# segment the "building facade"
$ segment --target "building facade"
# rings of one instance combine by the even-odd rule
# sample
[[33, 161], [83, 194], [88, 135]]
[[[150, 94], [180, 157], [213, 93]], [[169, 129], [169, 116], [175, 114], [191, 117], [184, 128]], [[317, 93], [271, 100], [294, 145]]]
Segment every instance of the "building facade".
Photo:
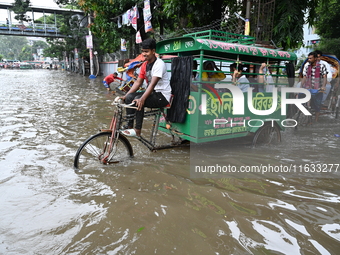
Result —
[[313, 26], [309, 26], [308, 24], [305, 24], [303, 28], [304, 36], [303, 42], [303, 46], [295, 52], [300, 59], [303, 55], [307, 58], [308, 53], [314, 50], [312, 49], [319, 43], [320, 39], [319, 35], [316, 34], [315, 29]]

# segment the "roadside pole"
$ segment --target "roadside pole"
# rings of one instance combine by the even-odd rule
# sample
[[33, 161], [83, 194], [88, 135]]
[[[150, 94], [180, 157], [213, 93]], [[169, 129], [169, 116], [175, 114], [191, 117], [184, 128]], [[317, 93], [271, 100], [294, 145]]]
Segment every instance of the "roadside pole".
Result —
[[90, 13], [88, 16], [89, 31], [89, 35], [87, 37], [87, 47], [89, 48], [90, 62], [90, 74], [89, 78], [92, 79], [96, 78], [96, 77], [93, 73], [94, 66], [93, 63], [93, 46], [92, 33], [90, 29], [91, 19]]
[[248, 36], [249, 36], [250, 32], [250, 20], [249, 22], [250, 18], [250, 0], [247, 0], [246, 11], [245, 26], [245, 35]]

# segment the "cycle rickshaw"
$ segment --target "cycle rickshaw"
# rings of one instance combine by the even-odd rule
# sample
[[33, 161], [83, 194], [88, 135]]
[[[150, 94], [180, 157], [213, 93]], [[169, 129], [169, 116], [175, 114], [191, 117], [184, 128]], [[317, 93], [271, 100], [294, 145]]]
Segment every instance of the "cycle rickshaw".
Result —
[[[228, 139], [251, 136], [253, 145], [278, 143], [281, 139], [281, 132], [287, 125], [287, 116], [286, 105], [282, 104], [283, 97], [289, 97], [289, 93], [281, 93], [285, 87], [292, 87], [295, 82], [286, 76], [294, 77], [294, 64], [297, 58], [294, 53], [270, 48], [255, 46], [255, 38], [247, 36], [212, 30], [208, 30], [158, 42], [156, 51], [160, 56], [165, 55], [173, 57], [164, 61], [169, 65], [173, 98], [171, 106], [160, 109], [147, 109], [145, 115], [154, 117], [153, 127], [150, 133], [150, 138], [141, 137], [137, 139], [151, 150], [155, 150], [179, 146], [189, 143], [203, 143], [217, 141], [228, 142]], [[74, 160], [74, 168], [80, 169], [90, 164], [109, 164], [116, 163], [133, 156], [133, 149], [129, 140], [121, 132], [124, 123], [135, 116], [124, 115], [124, 108], [129, 107], [120, 102], [115, 102], [116, 109], [109, 128], [89, 138], [79, 147]], [[231, 70], [229, 66], [233, 63], [250, 67], [244, 74], [250, 78], [261, 75], [258, 71], [262, 63], [266, 63], [268, 67], [268, 73], [263, 74], [266, 78], [271, 77], [271, 79], [265, 79], [265, 91], [246, 93], [239, 92], [231, 80]], [[207, 81], [202, 79], [202, 73], [209, 71], [204, 69], [205, 61], [212, 61], [219, 67], [220, 71], [211, 71], [225, 73], [226, 79], [218, 81]], [[164, 145], [159, 145], [155, 142], [159, 130], [167, 133], [171, 141]], [[257, 82], [254, 78], [251, 83], [256, 88]], [[193, 80], [193, 73], [198, 73], [198, 78]], [[272, 92], [273, 87], [277, 88]]]
[[[339, 113], [340, 102], [339, 87], [340, 61], [337, 57], [329, 55], [322, 55], [320, 60], [327, 62], [332, 71], [329, 77], [327, 74], [327, 83], [331, 85], [328, 96], [325, 91], [323, 92], [325, 95], [323, 99], [324, 103], [321, 107], [320, 111], [320, 115], [326, 115], [333, 114], [337, 120]], [[304, 126], [308, 125], [312, 123], [313, 116], [315, 113], [314, 109], [306, 102], [305, 106], [313, 115], [305, 115], [298, 109], [293, 117], [297, 122], [299, 126]], [[302, 64], [299, 70], [299, 76], [301, 79], [302, 75], [303, 69], [308, 59], [306, 59]], [[299, 82], [297, 87], [300, 87], [301, 82]], [[312, 92], [317, 93], [316, 90]], [[295, 127], [297, 130], [298, 126]]]

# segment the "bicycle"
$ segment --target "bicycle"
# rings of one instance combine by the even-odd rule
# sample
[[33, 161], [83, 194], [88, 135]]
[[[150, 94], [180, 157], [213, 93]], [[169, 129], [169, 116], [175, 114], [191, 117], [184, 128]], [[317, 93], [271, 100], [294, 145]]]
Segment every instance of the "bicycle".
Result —
[[[298, 126], [307, 126], [312, 124], [313, 115], [314, 117], [315, 115], [315, 111], [311, 105], [311, 101], [316, 99], [313, 99], [313, 95], [315, 95], [318, 93], [324, 93], [323, 90], [310, 90], [312, 97], [310, 101], [302, 104], [311, 114], [312, 115], [306, 115], [299, 109], [297, 109], [297, 111], [293, 117], [294, 120], [296, 120], [297, 124], [294, 129], [298, 129]], [[297, 97], [304, 96], [304, 94], [298, 94]]]
[[303, 103], [302, 106], [303, 106], [313, 115], [305, 115], [299, 108], [296, 113], [293, 117], [294, 120], [296, 120], [297, 124], [296, 123], [295, 129], [298, 129], [298, 126], [302, 126], [304, 127], [311, 124], [312, 123], [312, 119], [314, 115], [314, 111], [313, 110], [308, 104], [309, 103]]
[[[312, 97], [311, 99], [310, 101], [303, 104], [302, 105], [312, 114], [310, 115], [306, 115], [299, 109], [297, 109], [297, 111], [293, 117], [293, 119], [295, 119], [297, 123], [297, 126], [296, 124], [295, 129], [298, 129], [298, 126], [307, 126], [312, 124], [313, 116], [317, 116], [316, 115], [315, 109], [310, 105], [314, 102], [311, 101], [316, 99], [313, 99], [313, 97], [314, 96], [319, 93], [325, 93], [325, 91], [321, 89], [318, 90], [314, 89], [309, 89], [310, 92]], [[329, 106], [326, 108], [320, 108], [320, 114], [327, 114], [332, 102], [330, 102]], [[296, 96], [304, 96], [304, 94], [299, 94]], [[337, 101], [336, 105], [340, 104]], [[336, 114], [336, 119], [337, 117], [337, 112]]]
[[[123, 115], [124, 108], [130, 107], [131, 108], [137, 108], [133, 106], [134, 103], [127, 105], [122, 103], [118, 96], [113, 103], [116, 107], [110, 124], [109, 129], [102, 129], [101, 132], [89, 137], [77, 150], [74, 160], [74, 168], [77, 170], [82, 169], [87, 166], [96, 165], [99, 163], [105, 165], [118, 163], [130, 159], [134, 156], [131, 144], [126, 136], [122, 134], [124, 127], [124, 123], [135, 119], [135, 115]], [[163, 108], [150, 109], [145, 111], [144, 117], [153, 117], [153, 123], [150, 135], [150, 140], [140, 136], [136, 139], [151, 151], [153, 151], [181, 146], [186, 146], [187, 144], [183, 143], [184, 140], [179, 137], [179, 133], [171, 128], [171, 124], [166, 119], [165, 110], [170, 108], [171, 104]], [[172, 140], [170, 144], [162, 145], [157, 145], [156, 141], [161, 117], [164, 117], [166, 123], [165, 127], [170, 133], [172, 137]]]
[[335, 118], [336, 120], [339, 116], [340, 99], [340, 95], [338, 93], [338, 84], [334, 85], [336, 86], [333, 86], [329, 94], [330, 100], [329, 99], [329, 104], [328, 108], [330, 108], [332, 112], [335, 116]]

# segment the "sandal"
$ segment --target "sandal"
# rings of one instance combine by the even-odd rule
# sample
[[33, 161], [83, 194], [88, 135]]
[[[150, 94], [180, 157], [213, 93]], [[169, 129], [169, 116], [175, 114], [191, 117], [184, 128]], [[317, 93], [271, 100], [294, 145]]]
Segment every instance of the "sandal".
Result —
[[139, 138], [139, 137], [136, 133], [135, 129], [125, 129], [127, 130], [122, 130], [121, 133], [126, 136], [130, 137], [134, 137]]

